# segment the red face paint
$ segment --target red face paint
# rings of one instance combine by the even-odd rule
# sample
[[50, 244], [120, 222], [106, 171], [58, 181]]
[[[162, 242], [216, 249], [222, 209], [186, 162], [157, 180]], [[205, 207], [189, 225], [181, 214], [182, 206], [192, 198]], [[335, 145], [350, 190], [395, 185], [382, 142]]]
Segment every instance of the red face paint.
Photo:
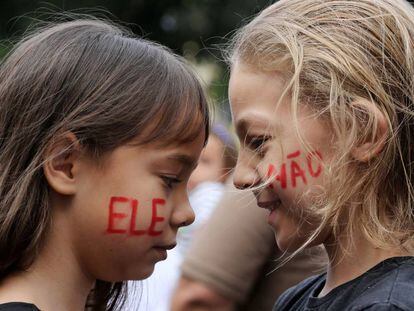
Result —
[[297, 183], [296, 184], [296, 179], [297, 177], [301, 177], [303, 181], [304, 184], [307, 184], [305, 173], [305, 171], [301, 169], [299, 165], [295, 162], [297, 161], [292, 161], [291, 164], [291, 177], [292, 187], [296, 187]]
[[[268, 179], [272, 182], [273, 175], [275, 174], [275, 166], [271, 164], [269, 164], [267, 173], [266, 175], [267, 179]], [[273, 189], [273, 186], [271, 182], [268, 187], [272, 189]]]
[[[305, 169], [301, 167], [299, 163], [293, 159], [300, 157], [301, 153], [300, 150], [294, 152], [287, 155], [287, 159], [291, 161], [289, 166], [285, 163], [281, 164], [279, 173], [277, 173], [275, 165], [269, 164], [267, 172], [266, 177], [271, 180], [273, 179], [280, 182], [280, 187], [283, 189], [287, 188], [287, 177], [288, 173], [290, 173], [290, 177], [291, 185], [294, 189], [298, 184], [297, 178], [302, 180], [303, 184], [307, 185], [307, 178]], [[320, 162], [322, 159], [321, 155], [319, 151], [314, 151], [309, 153], [306, 157], [307, 161], [307, 168], [308, 168], [310, 177], [316, 178], [321, 174], [322, 170], [322, 165]], [[319, 160], [318, 166], [314, 170], [313, 163], [315, 159]], [[268, 186], [273, 189], [274, 188], [273, 183]], [[286, 172], [288, 166], [290, 168], [290, 172]]]
[[138, 206], [138, 201], [136, 200], [132, 200], [131, 205], [132, 211], [131, 216], [130, 227], [130, 231], [129, 231], [131, 235], [142, 235], [146, 233], [146, 231], [144, 230], [136, 230], [136, 222]]
[[287, 155], [288, 160], [289, 159], [292, 159], [300, 156], [300, 150], [297, 151]]
[[[322, 158], [321, 153], [318, 151], [312, 151], [314, 152], [310, 152], [307, 156], [307, 163], [310, 175], [313, 177], [317, 177], [321, 174], [322, 170], [322, 163], [321, 165]], [[315, 172], [312, 166], [312, 160], [316, 158], [318, 160], [319, 160], [318, 166], [316, 170]]]
[[[284, 189], [287, 187], [287, 183], [286, 164], [282, 164], [279, 174], [276, 174], [276, 169], [274, 165], [270, 164], [268, 168], [267, 175], [268, 178], [272, 180], [274, 178], [275, 180], [280, 182], [282, 189]], [[268, 186], [273, 189], [273, 185], [271, 184]]]
[[149, 232], [148, 232], [150, 236], [157, 236], [161, 234], [163, 232], [159, 231], [155, 231], [154, 229], [157, 222], [162, 222], [164, 219], [164, 217], [158, 217], [157, 214], [157, 205], [165, 205], [165, 200], [163, 199], [157, 198], [152, 200], [152, 219], [151, 224], [149, 228]]
[[[107, 232], [110, 233], [126, 233], [127, 231], [126, 229], [116, 228], [115, 223], [117, 219], [123, 219], [128, 216], [124, 213], [119, 213], [115, 212], [115, 204], [118, 203], [123, 203], [124, 207], [126, 202], [127, 204], [129, 200], [130, 199], [123, 197], [111, 197], [110, 201], [109, 210], [108, 225]], [[122, 204], [118, 204], [116, 205], [120, 205]]]
[[[297, 177], [301, 177], [305, 185], [307, 183], [306, 180], [305, 172], [304, 172], [296, 161], [292, 160], [290, 167], [291, 171], [291, 179], [292, 187], [296, 187], [296, 179]], [[296, 158], [300, 156], [300, 152], [299, 150], [295, 152], [288, 155], [287, 156], [288, 159], [292, 159]]]
[[[148, 230], [137, 230], [136, 226], [137, 222], [137, 217], [139, 217], [138, 208], [138, 200], [132, 198], [122, 197], [111, 197], [109, 207], [108, 222], [108, 226], [106, 232], [113, 234], [128, 234], [132, 236], [138, 236], [142, 235], [147, 234], [151, 236], [157, 236], [163, 233], [160, 231], [156, 231], [155, 227], [158, 222], [162, 222], [166, 218], [157, 216], [157, 205], [165, 205], [165, 200], [160, 198], [156, 198], [152, 199], [152, 215], [151, 222], [149, 226]], [[125, 226], [125, 222], [120, 221], [125, 218], [130, 214], [129, 227], [122, 228], [122, 222]], [[125, 212], [125, 213], [116, 212], [115, 207], [119, 210], [122, 206]]]

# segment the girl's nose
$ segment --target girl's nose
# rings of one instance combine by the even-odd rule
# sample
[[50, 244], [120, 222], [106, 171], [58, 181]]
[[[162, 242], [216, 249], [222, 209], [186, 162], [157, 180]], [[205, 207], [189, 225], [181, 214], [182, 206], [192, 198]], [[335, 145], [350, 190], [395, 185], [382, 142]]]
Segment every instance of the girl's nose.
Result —
[[187, 194], [185, 194], [184, 198], [178, 201], [173, 211], [171, 219], [171, 225], [174, 227], [180, 227], [187, 226], [193, 223], [195, 219], [195, 215], [193, 210], [190, 205], [189, 202]]
[[236, 165], [235, 170], [233, 177], [233, 182], [236, 188], [241, 189], [245, 189], [253, 187], [258, 185], [260, 181], [255, 165], [250, 161], [246, 161], [246, 157], [239, 153], [239, 157]]

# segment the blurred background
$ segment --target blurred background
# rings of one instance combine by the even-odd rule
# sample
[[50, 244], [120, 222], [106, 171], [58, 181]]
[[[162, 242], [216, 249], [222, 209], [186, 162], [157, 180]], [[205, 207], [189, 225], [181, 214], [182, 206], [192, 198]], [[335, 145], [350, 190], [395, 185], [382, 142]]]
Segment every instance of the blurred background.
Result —
[[28, 0], [0, 0], [0, 57], [4, 56], [12, 45], [14, 40], [18, 39], [30, 25], [38, 19], [43, 20], [55, 12], [69, 11], [104, 16], [128, 26], [136, 34], [165, 45], [186, 58], [194, 65], [205, 83], [210, 96], [217, 109], [218, 117], [224, 121], [229, 120], [229, 112], [227, 98], [227, 90], [228, 74], [226, 66], [223, 62], [220, 50], [235, 29], [241, 26], [254, 15], [274, 1], [266, 0], [251, 0], [247, 1], [229, 0], [130, 0], [57, 0], [44, 1]]

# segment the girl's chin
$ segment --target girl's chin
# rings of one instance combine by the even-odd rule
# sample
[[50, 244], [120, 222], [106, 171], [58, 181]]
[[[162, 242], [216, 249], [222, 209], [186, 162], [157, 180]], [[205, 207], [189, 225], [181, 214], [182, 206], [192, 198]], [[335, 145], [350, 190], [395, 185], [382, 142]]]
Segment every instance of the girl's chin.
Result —
[[138, 272], [134, 274], [133, 279], [136, 280], [143, 280], [149, 277], [153, 274], [155, 266], [155, 264], [153, 265], [149, 265], [146, 267], [139, 270], [141, 271], [136, 271]]
[[117, 277], [115, 278], [107, 278], [109, 279], [101, 278], [101, 279], [106, 281], [109, 282], [120, 282], [128, 280], [132, 280], [137, 281], [146, 279], [152, 275], [153, 274], [155, 265], [149, 265], [145, 267], [141, 266], [137, 269], [132, 269], [127, 271], [123, 271], [122, 275], [117, 275]]
[[303, 244], [305, 241], [293, 239], [291, 238], [284, 238], [282, 233], [279, 232], [279, 233], [275, 231], [275, 237], [277, 245], [280, 251], [288, 253], [292, 253], [299, 249]]
[[[305, 237], [296, 236], [288, 235], [290, 236], [283, 235], [283, 232], [278, 231], [274, 230], [275, 234], [276, 243], [280, 251], [288, 253], [293, 253], [299, 249], [307, 242], [307, 238]], [[322, 239], [323, 235], [317, 237], [306, 246], [306, 249], [312, 248], [323, 244], [324, 239]]]

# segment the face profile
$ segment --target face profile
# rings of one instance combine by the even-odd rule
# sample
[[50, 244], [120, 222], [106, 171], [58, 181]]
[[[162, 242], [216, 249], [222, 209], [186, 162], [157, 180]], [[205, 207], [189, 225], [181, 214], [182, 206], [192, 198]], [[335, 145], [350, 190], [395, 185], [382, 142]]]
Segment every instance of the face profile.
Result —
[[103, 280], [114, 281], [125, 279], [140, 279], [148, 277], [153, 271], [155, 263], [166, 258], [166, 251], [176, 245], [176, 235], [179, 227], [193, 223], [194, 213], [189, 205], [186, 188], [189, 177], [195, 167], [204, 142], [204, 134], [200, 133], [194, 141], [188, 143], [160, 148], [157, 144], [139, 145], [132, 144], [119, 147], [104, 157], [101, 166], [91, 163], [91, 159], [84, 157], [74, 164], [77, 189], [71, 202], [73, 208], [66, 210], [62, 216], [68, 226], [73, 226], [73, 248], [80, 257], [86, 259], [83, 263]]
[[[324, 168], [328, 163], [333, 151], [332, 140], [329, 129], [324, 121], [316, 119], [310, 110], [305, 106], [301, 106], [297, 114], [298, 134], [294, 128], [295, 118], [290, 105], [289, 96], [281, 97], [285, 89], [286, 80], [283, 72], [260, 72], [245, 64], [238, 62], [232, 68], [229, 87], [229, 93], [233, 119], [241, 145], [238, 162], [235, 170], [234, 181], [236, 187], [244, 189], [253, 188], [259, 206], [269, 210], [269, 216], [268, 221], [275, 230], [276, 238], [279, 249], [293, 251], [305, 242], [314, 229], [318, 227], [317, 217], [312, 213], [312, 197], [324, 189]], [[306, 144], [302, 143], [301, 138]]]

